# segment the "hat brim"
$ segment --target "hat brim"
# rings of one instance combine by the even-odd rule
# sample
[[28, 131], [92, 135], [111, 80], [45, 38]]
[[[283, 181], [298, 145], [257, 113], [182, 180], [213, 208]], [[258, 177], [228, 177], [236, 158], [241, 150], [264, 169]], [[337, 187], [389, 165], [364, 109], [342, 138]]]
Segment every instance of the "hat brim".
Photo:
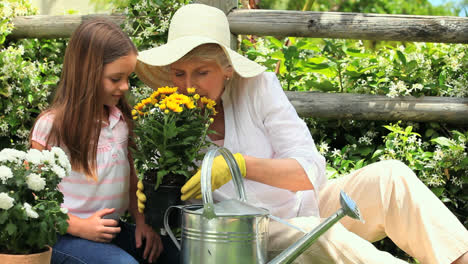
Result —
[[212, 43], [220, 45], [223, 49], [226, 55], [230, 61], [236, 73], [242, 77], [247, 78], [255, 76], [265, 71], [266, 68], [253, 61], [252, 61], [213, 39], [197, 36], [188, 36], [175, 39], [164, 45], [140, 52], [138, 56], [138, 59], [135, 71], [138, 77], [146, 84], [152, 88], [157, 88], [162, 86], [171, 85], [168, 71], [167, 66], [177, 61], [193, 49], [201, 45]]

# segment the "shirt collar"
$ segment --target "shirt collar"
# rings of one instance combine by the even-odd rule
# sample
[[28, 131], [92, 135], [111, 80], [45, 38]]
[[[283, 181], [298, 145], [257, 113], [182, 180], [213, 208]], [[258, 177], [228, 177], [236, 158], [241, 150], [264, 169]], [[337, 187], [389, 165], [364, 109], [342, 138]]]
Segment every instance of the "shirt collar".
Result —
[[109, 108], [109, 126], [112, 130], [114, 128], [117, 123], [121, 120], [123, 120], [123, 116], [121, 110], [118, 108], [114, 106], [113, 106]]

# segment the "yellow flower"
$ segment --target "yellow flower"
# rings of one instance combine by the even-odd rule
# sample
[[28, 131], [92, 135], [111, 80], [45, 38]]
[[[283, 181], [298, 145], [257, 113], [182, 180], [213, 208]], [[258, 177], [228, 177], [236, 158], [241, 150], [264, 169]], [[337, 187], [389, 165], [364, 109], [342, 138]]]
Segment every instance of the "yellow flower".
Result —
[[192, 97], [196, 100], [200, 99], [200, 95], [198, 94], [196, 94]]
[[166, 114], [170, 113], [169, 112], [169, 110], [167, 109], [163, 112]]
[[166, 105], [164, 104], [160, 104], [159, 107], [161, 110], [165, 110], [166, 109]]
[[187, 90], [188, 94], [192, 94], [195, 93], [196, 89], [197, 88], [187, 88]]
[[134, 109], [131, 111], [131, 114], [134, 116], [138, 115], [138, 111]]
[[139, 111], [143, 108], [143, 104], [139, 103], [134, 107], [134, 108]]
[[195, 105], [193, 101], [191, 99], [190, 101], [185, 103], [185, 104], [188, 109], [192, 109], [195, 108]]
[[137, 120], [138, 118], [138, 116], [133, 116], [133, 120]]
[[211, 118], [209, 119], [210, 123], [213, 123], [215, 121], [213, 120], [215, 119]]

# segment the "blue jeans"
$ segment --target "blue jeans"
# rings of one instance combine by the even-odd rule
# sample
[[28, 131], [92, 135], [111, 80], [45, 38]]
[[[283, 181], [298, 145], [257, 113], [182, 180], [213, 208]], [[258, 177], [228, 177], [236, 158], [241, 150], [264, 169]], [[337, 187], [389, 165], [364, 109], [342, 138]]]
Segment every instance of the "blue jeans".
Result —
[[[120, 221], [121, 232], [113, 239], [111, 243], [104, 243], [96, 242], [76, 237], [68, 234], [58, 237], [57, 243], [53, 246], [52, 259], [51, 264], [104, 264], [111, 263], [120, 264], [147, 263], [142, 257], [145, 246], [144, 242], [139, 249], [136, 248], [135, 237], [135, 225]], [[164, 250], [156, 261], [157, 264], [174, 264], [179, 262], [179, 251], [168, 236], [161, 236]]]

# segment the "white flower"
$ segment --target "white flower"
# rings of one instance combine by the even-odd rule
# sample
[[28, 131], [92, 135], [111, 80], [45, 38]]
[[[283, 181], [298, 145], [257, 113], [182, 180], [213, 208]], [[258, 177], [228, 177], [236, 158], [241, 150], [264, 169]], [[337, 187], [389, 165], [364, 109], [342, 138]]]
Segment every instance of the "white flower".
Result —
[[14, 199], [10, 197], [7, 193], [3, 192], [1, 192], [0, 195], [0, 208], [6, 210], [10, 209], [13, 205]]
[[66, 208], [62, 208], [64, 207], [60, 208], [60, 211], [65, 214], [69, 213], [68, 212], [68, 209]]
[[55, 164], [53, 165], [52, 166], [52, 171], [56, 174], [57, 174], [59, 178], [63, 178], [67, 175], [64, 169], [61, 167]]
[[26, 178], [26, 182], [28, 186], [31, 190], [38, 191], [40, 191], [44, 189], [46, 183], [44, 178], [43, 178], [39, 175], [34, 173], [30, 173]]
[[57, 147], [52, 147], [50, 151], [56, 155], [57, 155], [59, 163], [66, 171], [68, 175], [71, 171], [71, 165], [68, 158], [66, 154], [61, 148]]
[[48, 150], [44, 150], [42, 151], [43, 157], [43, 162], [46, 162], [51, 165], [55, 165], [55, 154]]
[[43, 156], [41, 152], [42, 151], [40, 151], [36, 149], [29, 149], [26, 155], [25, 159], [29, 162], [33, 164], [34, 164], [38, 165], [42, 163]]
[[32, 209], [31, 205], [25, 202], [23, 205], [23, 207], [25, 210], [27, 216], [31, 218], [38, 218], [39, 216], [37, 212]]
[[22, 151], [19, 151], [15, 149], [6, 148], [1, 151], [0, 152], [0, 162], [3, 161], [7, 161], [14, 162], [23, 160], [25, 157], [26, 153]]
[[2, 165], [1, 167], [0, 165], [0, 179], [4, 185], [5, 184], [8, 179], [13, 177], [13, 174], [10, 168], [6, 166]]

